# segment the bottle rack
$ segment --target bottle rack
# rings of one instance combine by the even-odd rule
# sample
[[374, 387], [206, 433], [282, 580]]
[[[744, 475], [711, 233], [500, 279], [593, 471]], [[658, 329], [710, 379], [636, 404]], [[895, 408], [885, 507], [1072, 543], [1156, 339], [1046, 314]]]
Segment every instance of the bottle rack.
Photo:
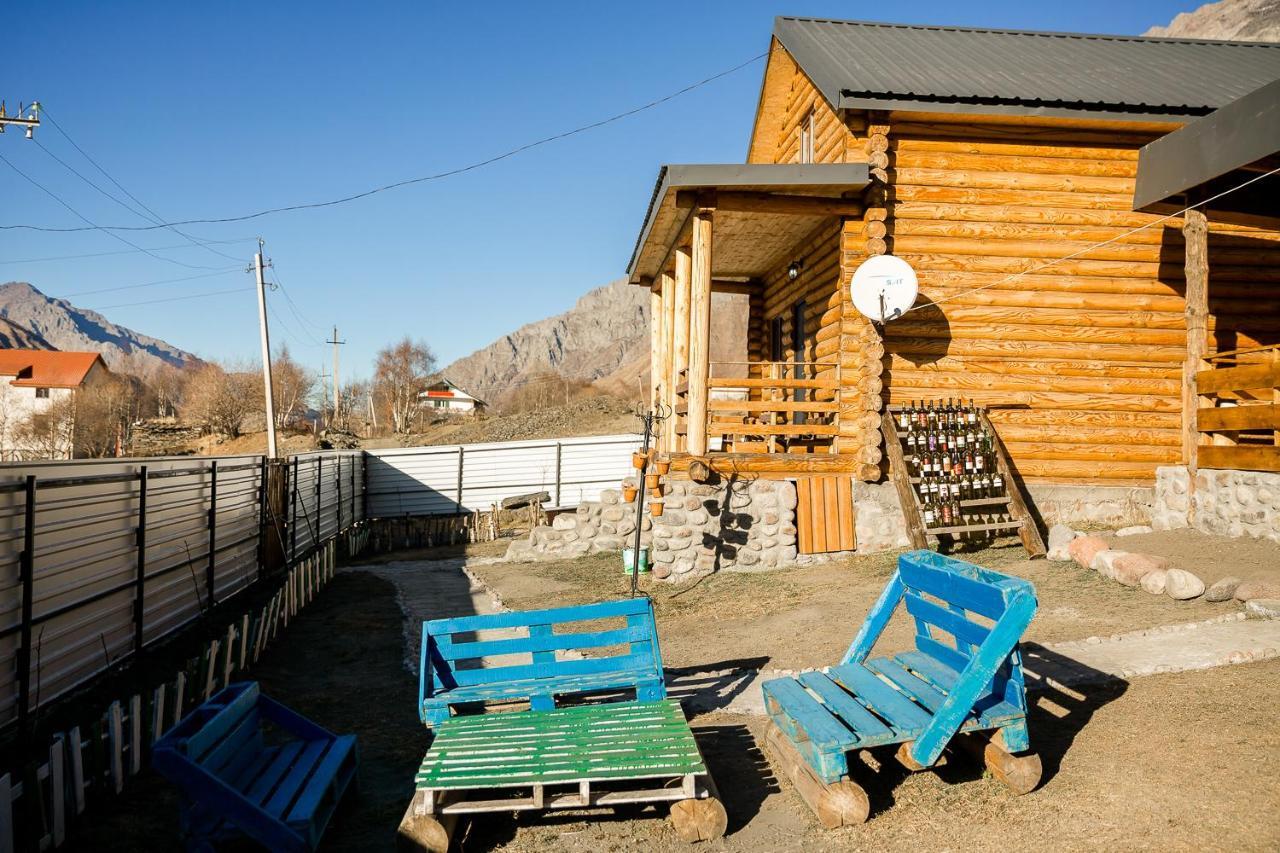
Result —
[[[993, 537], [1002, 532], [1016, 532], [1029, 556], [1043, 556], [1047, 551], [1038, 529], [1027, 508], [1027, 500], [1018, 481], [1011, 476], [1011, 465], [985, 410], [974, 407], [946, 407], [942, 401], [921, 401], [922, 406], [933, 405], [937, 420], [920, 428], [903, 430], [899, 421], [907, 407], [890, 407], [881, 415], [890, 472], [907, 520], [908, 533], [914, 548], [931, 548], [931, 543], [969, 541]], [[963, 437], [958, 460], [953, 459], [944, 479], [907, 461], [914, 454], [907, 441], [911, 433], [935, 436], [935, 445], [945, 446], [944, 437], [958, 430]], [[926, 518], [926, 507], [932, 506], [930, 486], [936, 484], [941, 493], [943, 479], [947, 480], [946, 512], [935, 518]], [[961, 489], [960, 497], [949, 495], [953, 484], [950, 475], [958, 473], [960, 481], [986, 480], [986, 487]], [[952, 452], [924, 450], [934, 456], [934, 466]], [[970, 445], [970, 434], [978, 447]], [[960, 422], [948, 425], [948, 418]]]

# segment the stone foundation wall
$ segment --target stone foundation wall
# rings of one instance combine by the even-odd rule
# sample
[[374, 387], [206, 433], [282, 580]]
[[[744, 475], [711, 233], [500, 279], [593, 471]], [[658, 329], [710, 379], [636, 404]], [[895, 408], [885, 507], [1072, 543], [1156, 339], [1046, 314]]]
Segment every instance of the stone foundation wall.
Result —
[[[791, 482], [763, 480], [731, 481], [709, 484], [669, 481], [662, 515], [655, 518], [646, 509], [641, 526], [641, 543], [650, 548], [650, 560], [656, 578], [680, 580], [720, 570], [757, 570], [793, 563], [797, 557], [795, 520], [796, 490]], [[574, 513], [557, 516], [549, 526], [536, 527], [529, 539], [513, 542], [506, 553], [509, 559], [548, 560], [606, 551], [619, 551], [632, 545], [635, 528], [634, 504], [623, 504], [620, 490], [605, 490], [598, 502], [584, 502]]]
[[1280, 474], [1248, 471], [1222, 470], [1202, 470], [1197, 472], [1193, 496], [1189, 471], [1180, 465], [1158, 468], [1154, 504], [1151, 515], [1151, 526], [1157, 531], [1193, 527], [1201, 532], [1235, 537], [1250, 536], [1280, 542]]
[[1027, 489], [1035, 511], [1039, 513], [1046, 527], [1062, 524], [1078, 527], [1101, 527], [1118, 528], [1149, 523], [1155, 498], [1154, 490], [1150, 487], [1132, 487], [1085, 485], [1029, 484]]

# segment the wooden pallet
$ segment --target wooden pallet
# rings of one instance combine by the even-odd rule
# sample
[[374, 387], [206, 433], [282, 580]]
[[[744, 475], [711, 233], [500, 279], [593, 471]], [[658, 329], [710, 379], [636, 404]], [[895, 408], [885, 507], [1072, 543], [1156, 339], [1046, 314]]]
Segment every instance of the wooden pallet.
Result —
[[505, 713], [452, 717], [441, 723], [417, 774], [415, 796], [401, 826], [401, 834], [411, 838], [424, 849], [445, 851], [457, 815], [568, 809], [590, 809], [652, 803], [672, 803], [672, 822], [685, 840], [708, 840], [723, 834], [727, 821], [699, 749], [677, 700], [655, 702], [627, 702], [577, 706], [542, 712]]
[[1006, 495], [961, 501], [961, 506], [1007, 505], [1011, 521], [926, 528], [918, 495], [912, 486], [920, 480], [911, 476], [903, 451], [904, 436], [899, 435], [893, 415], [901, 408], [891, 407], [882, 412], [882, 427], [889, 464], [889, 473], [897, 491], [907, 524], [908, 535], [915, 549], [931, 548], [929, 537], [953, 537], [966, 533], [1016, 531], [1027, 553], [1032, 557], [1045, 556], [1047, 550], [1036, 523], [1028, 509], [1028, 502], [1020, 480], [1015, 479], [1006, 451], [984, 410], [979, 412], [980, 425], [992, 438], [997, 467], [1005, 485]]

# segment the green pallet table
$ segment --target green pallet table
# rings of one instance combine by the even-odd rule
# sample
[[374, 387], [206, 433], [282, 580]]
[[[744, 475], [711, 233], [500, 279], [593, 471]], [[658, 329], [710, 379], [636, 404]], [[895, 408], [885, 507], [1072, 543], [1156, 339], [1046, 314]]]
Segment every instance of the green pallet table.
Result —
[[440, 723], [416, 777], [416, 794], [401, 826], [401, 836], [425, 850], [444, 852], [458, 814], [604, 808], [649, 803], [672, 803], [672, 823], [685, 840], [707, 840], [724, 835], [726, 817], [698, 747], [678, 701], [666, 700], [658, 702], [627, 702], [577, 706], [547, 711], [452, 717]]

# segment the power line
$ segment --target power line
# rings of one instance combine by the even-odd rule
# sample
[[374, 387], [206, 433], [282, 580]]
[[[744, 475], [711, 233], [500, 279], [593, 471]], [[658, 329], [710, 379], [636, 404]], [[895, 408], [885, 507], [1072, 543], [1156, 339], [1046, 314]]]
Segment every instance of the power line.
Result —
[[[125, 205], [113, 196], [107, 195], [141, 218], [154, 223], [161, 223], [162, 219], [157, 213], [134, 195], [110, 174], [75, 141], [46, 109], [42, 105], [41, 113], [68, 142], [92, 165], [124, 194], [151, 216], [145, 215]], [[185, 239], [194, 246], [198, 246], [229, 260], [238, 260], [231, 256], [209, 247], [210, 241], [201, 240], [170, 226], [171, 231]], [[41, 145], [40, 147], [60, 162], [63, 162]], [[92, 182], [80, 175], [83, 180], [98, 189]]]
[[[24, 264], [111, 256], [137, 253], [141, 251], [161, 251], [193, 248], [188, 242], [183, 244], [159, 247], [154, 247], [148, 250], [136, 249], [127, 249], [102, 252], [75, 254], [13, 260], [0, 260], [0, 265], [15, 264]], [[206, 243], [222, 245], [250, 242], [257, 238], [243, 237], [232, 239], [212, 241]]]
[[302, 313], [301, 310], [294, 301], [278, 273], [278, 268], [273, 260], [273, 277], [280, 291], [285, 297], [291, 312], [292, 312], [302, 326], [310, 326], [314, 329], [321, 332], [325, 331], [322, 327], [313, 322]]
[[234, 271], [243, 271], [243, 267], [231, 267], [208, 273], [172, 279], [160, 280], [142, 283], [66, 293], [61, 294], [58, 298], [62, 298], [144, 288], [166, 284], [176, 283], [208, 278], [224, 275]]
[[203, 269], [208, 270], [213, 268], [190, 264], [155, 254], [151, 251], [132, 242], [110, 230], [98, 226], [57, 195], [20, 169], [0, 154], [0, 160], [33, 185], [48, 195], [78, 218], [87, 223], [90, 227], [76, 230], [97, 230], [155, 259], [171, 263], [191, 269]]
[[[432, 174], [398, 181], [346, 196], [319, 202], [301, 203], [266, 209], [248, 214], [211, 218], [195, 218], [154, 224], [147, 226], [102, 226], [113, 231], [147, 231], [193, 224], [216, 224], [246, 221], [270, 215], [301, 210], [324, 208], [343, 204], [402, 187], [443, 179], [483, 168], [535, 148], [611, 124], [634, 115], [650, 110], [734, 73], [766, 57], [770, 51], [765, 51], [745, 61], [647, 103], [587, 124], [526, 143], [494, 156], [456, 168]], [[46, 232], [65, 233], [92, 230], [84, 227], [54, 227], [17, 224], [13, 225], [0, 225], [0, 230], [26, 229]]]
[[128, 303], [123, 303], [104, 306], [96, 306], [87, 310], [101, 311], [116, 308], [140, 306], [210, 297], [238, 293], [251, 293], [253, 288], [240, 287], [230, 289], [193, 294]]

